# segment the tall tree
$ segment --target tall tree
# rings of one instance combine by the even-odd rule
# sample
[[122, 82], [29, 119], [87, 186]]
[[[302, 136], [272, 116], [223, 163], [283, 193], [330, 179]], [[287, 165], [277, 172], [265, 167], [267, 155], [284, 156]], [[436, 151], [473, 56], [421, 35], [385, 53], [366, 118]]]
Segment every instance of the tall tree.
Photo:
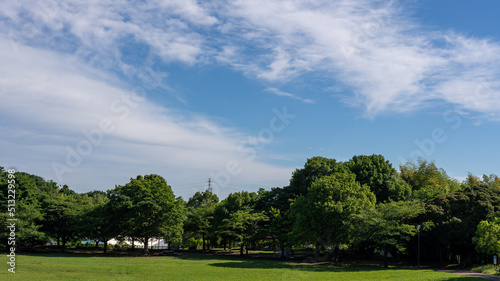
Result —
[[108, 247], [108, 241], [121, 233], [117, 222], [120, 218], [120, 214], [118, 214], [113, 211], [113, 207], [110, 203], [106, 193], [102, 192], [92, 192], [84, 195], [90, 194], [92, 196], [88, 196], [90, 203], [83, 214], [81, 214], [80, 225], [79, 223], [80, 232], [85, 239], [95, 241], [97, 246], [102, 241], [104, 245], [103, 249], [104, 253], [107, 253]]
[[248, 255], [249, 244], [263, 237], [264, 231], [260, 228], [258, 226], [260, 222], [267, 221], [268, 219], [263, 212], [256, 212], [247, 206], [233, 213], [227, 218], [223, 220], [224, 228], [229, 235], [236, 238], [240, 243], [240, 255], [243, 255], [243, 249], [246, 248], [246, 254]]
[[256, 201], [258, 197], [256, 193], [252, 192], [242, 191], [229, 194], [227, 198], [226, 198], [217, 205], [214, 211], [214, 218], [212, 224], [213, 232], [221, 236], [223, 240], [223, 245], [225, 250], [228, 240], [233, 240], [238, 238], [233, 235], [234, 233], [232, 230], [228, 228], [228, 224], [224, 220], [230, 218], [232, 214], [246, 207], [253, 209]]
[[392, 164], [381, 155], [374, 155], [369, 156], [365, 155], [354, 156], [351, 160], [345, 163], [352, 173], [353, 172], [356, 176], [356, 181], [369, 186], [371, 190], [375, 195], [378, 202], [404, 200], [410, 197], [411, 193], [411, 189], [409, 185], [400, 178], [396, 170], [392, 166]]
[[489, 214], [500, 211], [500, 190], [490, 187], [483, 183], [478, 184], [473, 184], [452, 193], [440, 195], [428, 203], [426, 207], [427, 213], [420, 219], [433, 221], [436, 226], [423, 237], [427, 245], [435, 245], [430, 249], [436, 249], [440, 250], [439, 255], [444, 257], [451, 256], [459, 256], [462, 262], [471, 262], [475, 255], [472, 239], [475, 235], [476, 228], [479, 223], [487, 218]]
[[[16, 246], [25, 248], [40, 245], [45, 243], [47, 239], [46, 235], [41, 230], [43, 219], [42, 207], [40, 201], [40, 191], [37, 185], [37, 181], [41, 185], [46, 184], [44, 179], [22, 172], [9, 173], [0, 167], [0, 191], [1, 207], [0, 216], [3, 218], [1, 223], [2, 227], [0, 233], [0, 241], [5, 242], [9, 234], [6, 227], [8, 223], [7, 219], [17, 219], [16, 224]], [[16, 204], [9, 204], [9, 200], [13, 200]], [[9, 188], [9, 183], [11, 183], [12, 188]]]
[[339, 170], [339, 166], [342, 164], [333, 159], [326, 158], [324, 157], [316, 156], [307, 160], [303, 169], [296, 169], [293, 174], [288, 189], [292, 192], [297, 196], [306, 195], [309, 189], [313, 183], [319, 179], [324, 176], [330, 175]]
[[355, 180], [355, 175], [349, 172], [345, 172], [323, 177], [313, 183], [306, 196], [300, 196], [292, 206], [292, 214], [295, 220], [293, 231], [297, 241], [308, 243], [316, 243], [319, 249], [319, 241], [330, 241], [337, 246], [341, 243], [346, 243], [352, 238], [353, 224], [356, 220], [356, 216], [360, 214], [364, 210], [372, 207], [375, 203], [375, 197], [367, 185], [362, 185]]
[[125, 235], [132, 237], [141, 237], [144, 243], [144, 252], [149, 253], [149, 239], [155, 237], [162, 237], [169, 228], [176, 227], [172, 224], [182, 225], [182, 221], [177, 219], [178, 215], [177, 208], [181, 207], [176, 202], [174, 194], [171, 188], [161, 176], [153, 174], [153, 175], [139, 176], [135, 179], [131, 179], [130, 182], [123, 186], [118, 186], [109, 192], [111, 205], [112, 203], [121, 215], [120, 223]]
[[478, 252], [488, 254], [496, 254], [500, 253], [500, 212], [496, 212], [489, 215], [487, 220], [483, 220], [478, 224], [475, 235], [473, 239], [473, 243], [477, 246], [475, 248]]
[[269, 191], [261, 194], [261, 195], [256, 203], [255, 209], [263, 212], [267, 216], [269, 220], [267, 223], [266, 232], [273, 240], [273, 246], [279, 246], [281, 253], [281, 257], [284, 258], [285, 254], [285, 246], [291, 246], [291, 237], [290, 233], [292, 232], [293, 221], [290, 215], [290, 208], [291, 204], [296, 197], [296, 195], [291, 191], [289, 186], [282, 188], [273, 188]]
[[437, 168], [434, 162], [429, 162], [421, 158], [416, 162], [412, 160], [403, 165], [400, 165], [401, 174], [400, 174], [401, 178], [409, 184], [413, 191], [413, 197], [421, 200], [425, 202], [428, 202], [438, 195], [453, 192], [461, 188], [458, 181], [449, 177], [443, 168]]
[[42, 202], [42, 206], [44, 211], [44, 222], [42, 230], [57, 241], [57, 244], [61, 246], [61, 250], [64, 252], [67, 242], [74, 241], [81, 236], [80, 230], [80, 220], [89, 202], [77, 196], [67, 195], [58, 191], [45, 195]]
[[417, 233], [415, 225], [410, 223], [412, 218], [414, 218], [425, 212], [423, 204], [415, 201], [410, 202], [402, 201], [393, 201], [393, 202], [377, 204], [374, 209], [367, 209], [360, 217], [362, 221], [359, 228], [358, 237], [363, 241], [368, 241], [379, 250], [383, 251], [384, 255], [384, 267], [388, 268], [388, 253], [393, 250], [404, 252], [406, 249], [406, 245], [410, 238]]
[[209, 190], [202, 192], [196, 192], [188, 201], [186, 205], [187, 209], [187, 219], [185, 225], [185, 229], [187, 230], [201, 235], [202, 237], [203, 250], [206, 250], [206, 240], [211, 234], [213, 217], [216, 205], [219, 201], [218, 197]]
[[162, 229], [163, 237], [165, 242], [168, 243], [168, 246], [171, 247], [172, 243], [178, 243], [182, 242], [182, 238], [184, 231], [183, 224], [186, 219], [185, 201], [181, 197], [177, 197], [174, 206], [170, 209], [169, 214], [167, 218], [166, 223]]

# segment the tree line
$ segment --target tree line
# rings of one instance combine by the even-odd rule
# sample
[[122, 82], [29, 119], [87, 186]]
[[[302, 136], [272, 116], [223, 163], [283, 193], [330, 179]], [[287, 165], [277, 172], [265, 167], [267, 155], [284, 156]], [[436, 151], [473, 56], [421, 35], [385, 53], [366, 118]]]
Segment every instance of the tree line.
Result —
[[[421, 159], [401, 165], [398, 172], [382, 155], [360, 155], [343, 162], [323, 157], [314, 157], [307, 160], [304, 167], [294, 171], [288, 186], [263, 189], [253, 192], [244, 191], [232, 193], [222, 201], [209, 190], [197, 192], [186, 201], [180, 197], [176, 197], [164, 178], [158, 175], [138, 176], [126, 184], [106, 191], [96, 191], [80, 194], [73, 191], [67, 186], [58, 186], [56, 182], [23, 172], [15, 172], [16, 194], [15, 216], [17, 220], [16, 241], [18, 247], [31, 248], [45, 244], [51, 238], [64, 250], [68, 242], [87, 240], [104, 243], [103, 250], [107, 251], [107, 242], [113, 238], [130, 238], [143, 243], [145, 252], [150, 248], [148, 241], [152, 238], [162, 238], [172, 247], [185, 247], [207, 249], [239, 246], [241, 256], [256, 248], [279, 249], [283, 257], [287, 250], [307, 247], [313, 251], [315, 260], [339, 260], [343, 254], [364, 258], [371, 258], [381, 254], [387, 266], [388, 256], [415, 259], [417, 254], [417, 235], [420, 231], [421, 259], [427, 261], [469, 263], [483, 263], [500, 250], [500, 178], [495, 175], [484, 175], [480, 178], [471, 174], [462, 183], [450, 177], [434, 163]], [[0, 182], [3, 224], [0, 234], [0, 243], [6, 247], [8, 239], [7, 220], [12, 215], [7, 207], [9, 174], [0, 166]]]

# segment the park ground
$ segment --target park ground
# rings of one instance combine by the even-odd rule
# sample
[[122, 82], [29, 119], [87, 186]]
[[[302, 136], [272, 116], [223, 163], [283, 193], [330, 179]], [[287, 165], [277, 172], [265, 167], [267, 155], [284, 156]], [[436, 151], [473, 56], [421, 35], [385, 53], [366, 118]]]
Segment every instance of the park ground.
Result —
[[110, 256], [76, 253], [44, 253], [40, 254], [23, 254], [16, 257], [16, 273], [7, 272], [8, 266], [4, 262], [1, 268], [0, 280], [252, 280], [348, 280], [441, 280], [445, 281], [458, 280], [481, 280], [474, 278], [461, 276], [445, 272], [438, 272], [427, 268], [418, 269], [410, 267], [392, 267], [385, 269], [375, 264], [369, 265], [354, 264], [341, 266], [335, 266], [328, 264], [306, 264], [298, 262], [252, 258], [242, 258], [238, 256], [184, 253], [174, 257], [160, 256]]

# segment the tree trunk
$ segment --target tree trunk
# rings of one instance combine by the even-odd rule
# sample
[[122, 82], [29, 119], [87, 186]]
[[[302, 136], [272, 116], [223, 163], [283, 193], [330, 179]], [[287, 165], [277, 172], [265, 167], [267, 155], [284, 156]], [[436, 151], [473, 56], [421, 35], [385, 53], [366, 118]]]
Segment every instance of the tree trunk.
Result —
[[320, 252], [321, 246], [320, 242], [316, 242], [316, 246], [314, 252], [314, 256], [316, 257], [320, 255]]
[[339, 259], [340, 253], [339, 244], [337, 244], [339, 243], [335, 244], [334, 253], [334, 261], [335, 263], [339, 262], [340, 258]]
[[244, 243], [240, 244], [240, 256], [243, 256], [243, 252], [244, 244], [242, 244]]
[[149, 237], [145, 237], [144, 240], [144, 254], [148, 254], [149, 252]]
[[61, 240], [62, 240], [62, 243], [61, 252], [64, 252], [65, 250], [66, 245], [67, 241], [66, 241], [67, 239], [63, 236]]
[[107, 252], [108, 244], [108, 240], [105, 240], [104, 243], [104, 254], [108, 253]]
[[245, 246], [246, 253], [246, 257], [248, 257], [248, 254], [249, 248], [247, 244]]
[[281, 258], [285, 258], [285, 247], [284, 243], [281, 243], [280, 250], [281, 248]]
[[224, 236], [223, 241], [223, 246], [225, 252], [226, 250], [226, 239]]
[[202, 237], [203, 251], [207, 250], [206, 249], [205, 237], [205, 233], [202, 233]]
[[384, 247], [384, 268], [388, 268], [388, 251], [387, 247]]

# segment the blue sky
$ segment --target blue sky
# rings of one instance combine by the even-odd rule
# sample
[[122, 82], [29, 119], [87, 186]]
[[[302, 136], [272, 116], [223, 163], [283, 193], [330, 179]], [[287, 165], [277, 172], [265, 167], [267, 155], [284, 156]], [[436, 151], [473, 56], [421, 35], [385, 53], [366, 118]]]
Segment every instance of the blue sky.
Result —
[[194, 192], [204, 190], [210, 176], [215, 191], [222, 197], [232, 192], [287, 185], [293, 171], [303, 166], [307, 158], [319, 155], [343, 161], [360, 154], [382, 154], [397, 168], [409, 158], [422, 156], [446, 170], [448, 174], [461, 180], [470, 172], [477, 175], [499, 173], [500, 105], [500, 39], [497, 1], [367, 1], [303, 1], [297, 0], [253, 1], [198, 1], [190, 0], [150, 1], [51, 1], [10, 2], [0, 3], [0, 132], [0, 165], [33, 173], [69, 186], [78, 192], [110, 189], [140, 174], [161, 174], [172, 187], [176, 195], [189, 198]]

